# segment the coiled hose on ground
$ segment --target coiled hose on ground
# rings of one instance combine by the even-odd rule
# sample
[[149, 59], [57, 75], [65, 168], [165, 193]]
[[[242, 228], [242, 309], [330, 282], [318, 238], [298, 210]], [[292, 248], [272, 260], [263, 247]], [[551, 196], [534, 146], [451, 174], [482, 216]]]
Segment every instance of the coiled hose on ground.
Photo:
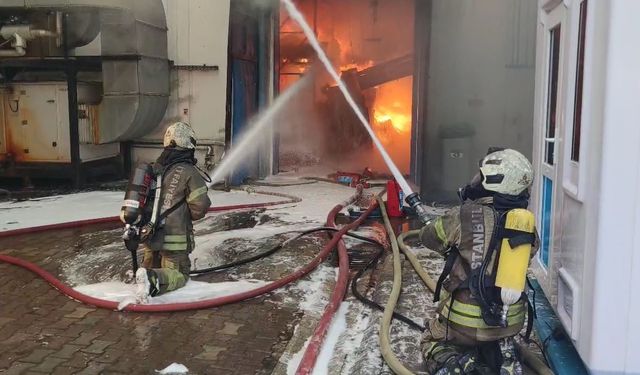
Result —
[[[232, 295], [194, 302], [150, 305], [131, 304], [124, 307], [121, 311], [140, 312], [168, 312], [192, 310], [216, 307], [249, 299], [270, 292], [304, 276], [313, 270], [324, 261], [341, 239], [344, 234], [361, 224], [373, 210], [376, 206], [372, 205], [359, 219], [339, 230], [335, 236], [324, 246], [322, 250], [312, 261], [302, 268], [283, 278], [270, 283], [262, 287]], [[35, 264], [21, 259], [6, 255], [0, 254], [0, 261], [22, 267], [38, 275], [62, 293], [80, 302], [100, 308], [118, 310], [118, 302], [99, 299], [80, 293], [64, 283], [51, 274]], [[328, 215], [328, 223], [345, 207], [341, 204], [334, 207]], [[41, 227], [36, 231], [42, 231]]]

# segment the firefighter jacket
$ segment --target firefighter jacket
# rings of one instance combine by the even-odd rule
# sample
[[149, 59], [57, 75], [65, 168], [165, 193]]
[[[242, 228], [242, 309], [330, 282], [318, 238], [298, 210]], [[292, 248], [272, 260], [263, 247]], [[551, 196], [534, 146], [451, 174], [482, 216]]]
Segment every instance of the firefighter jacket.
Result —
[[[208, 189], [203, 178], [193, 164], [189, 162], [180, 162], [170, 166], [163, 174], [159, 205], [159, 213], [171, 212], [160, 221], [148, 245], [153, 251], [192, 251], [195, 245], [194, 240], [193, 221], [201, 219], [205, 216], [211, 203], [207, 193]], [[168, 211], [177, 206], [174, 210]]]
[[[465, 203], [451, 209], [444, 215], [430, 222], [421, 229], [420, 238], [425, 246], [443, 255], [447, 254], [452, 247], [457, 248], [458, 253], [448, 277], [443, 284], [444, 289], [454, 298], [449, 297], [440, 302], [438, 309], [439, 316], [447, 320], [450, 327], [472, 341], [493, 341], [517, 334], [523, 327], [525, 318], [526, 302], [522, 300], [510, 306], [507, 318], [508, 327], [499, 327], [487, 326], [482, 317], [480, 307], [475, 298], [465, 283], [468, 279], [471, 271], [480, 267], [488, 250], [496, 228], [497, 212], [493, 206], [493, 198], [488, 197]], [[493, 269], [494, 262], [498, 252], [494, 251], [488, 269]], [[536, 240], [532, 248], [532, 255], [536, 251], [539, 241]]]

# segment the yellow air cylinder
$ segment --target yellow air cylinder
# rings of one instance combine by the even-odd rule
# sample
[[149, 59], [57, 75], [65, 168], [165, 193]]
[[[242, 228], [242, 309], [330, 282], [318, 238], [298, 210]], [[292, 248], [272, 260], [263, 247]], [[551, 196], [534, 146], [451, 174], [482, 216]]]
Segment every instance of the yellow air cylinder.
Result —
[[[529, 242], [512, 249], [507, 238], [502, 240], [496, 277], [495, 285], [502, 288], [512, 292], [514, 298], [517, 297], [514, 302], [504, 301], [505, 293], [503, 293], [503, 301], [506, 305], [516, 303], [524, 289], [532, 246]], [[534, 233], [535, 227], [535, 221], [533, 213], [525, 209], [513, 209], [507, 213], [505, 228], [531, 233]]]

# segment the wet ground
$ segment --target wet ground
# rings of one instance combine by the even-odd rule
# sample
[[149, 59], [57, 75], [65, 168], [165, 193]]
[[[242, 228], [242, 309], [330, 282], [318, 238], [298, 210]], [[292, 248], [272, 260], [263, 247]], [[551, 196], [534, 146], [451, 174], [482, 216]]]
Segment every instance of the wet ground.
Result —
[[[287, 374], [296, 370], [290, 361], [300, 354], [307, 339], [313, 331], [333, 289], [336, 278], [335, 259], [329, 259], [316, 270], [299, 281], [270, 294], [243, 302], [213, 309], [189, 312], [157, 314], [122, 313], [92, 308], [69, 299], [29, 272], [0, 263], [0, 374], [73, 374], [152, 374], [174, 362], [185, 364], [192, 374]], [[304, 200], [298, 205], [212, 214], [196, 224], [196, 249], [192, 255], [192, 268], [210, 267], [249, 257], [293, 236], [292, 231], [321, 225], [330, 207], [350, 194], [350, 190], [328, 186], [305, 193], [302, 187], [293, 188]], [[130, 267], [130, 256], [120, 241], [121, 228], [117, 225], [104, 225], [0, 239], [0, 253], [16, 256], [34, 262], [72, 286], [119, 280]], [[329, 374], [390, 374], [379, 353], [378, 334], [381, 314], [361, 304], [348, 292], [345, 316], [347, 329], [337, 334], [335, 351], [326, 358]], [[268, 258], [224, 272], [198, 277], [198, 281], [217, 282], [250, 279], [268, 281], [280, 278], [307, 264], [320, 250], [327, 239], [325, 233], [302, 238]], [[407, 263], [403, 261], [403, 289], [397, 310], [422, 324], [433, 315], [434, 307], [430, 294]], [[393, 349], [403, 363], [418, 374], [424, 374], [424, 365], [419, 352], [420, 333], [399, 322], [393, 322], [391, 335]], [[373, 272], [366, 273], [359, 283], [359, 290], [381, 304], [385, 305], [391, 286], [391, 257], [387, 254]], [[354, 271], [375, 252], [373, 247], [347, 240]], [[416, 248], [417, 254], [424, 266], [436, 277], [442, 265], [442, 260], [429, 250]], [[358, 233], [384, 240], [380, 223], [368, 222]], [[342, 216], [337, 222], [344, 223], [350, 220]]]
[[[282, 303], [283, 295], [275, 294], [220, 308], [193, 312], [158, 314], [121, 313], [91, 308], [66, 298], [29, 272], [2, 263], [0, 270], [0, 367], [7, 373], [54, 373], [58, 374], [91, 373], [151, 373], [174, 362], [183, 363], [195, 374], [223, 373], [229, 374], [270, 373], [292, 333], [299, 316], [297, 305]], [[119, 241], [120, 229], [108, 226], [29, 235], [0, 240], [1, 253], [17, 256], [36, 263], [71, 285], [77, 285], [117, 279], [129, 268], [129, 256]], [[242, 267], [230, 273], [199, 277], [204, 281], [219, 281], [250, 276], [281, 277], [293, 270], [270, 262], [269, 266]], [[313, 240], [299, 242], [295, 250], [302, 261], [309, 259], [318, 251], [320, 244]], [[243, 245], [228, 242], [223, 248], [238, 251]], [[206, 230], [224, 230], [227, 226], [221, 225]], [[224, 258], [232, 259], [233, 254], [228, 254]]]
[[[277, 369], [299, 322], [305, 317], [308, 324], [313, 326], [327, 302], [335, 281], [335, 268], [327, 261], [313, 273], [295, 284], [268, 295], [240, 303], [202, 311], [159, 314], [122, 313], [92, 308], [69, 299], [29, 272], [6, 264], [0, 264], [0, 373], [109, 374], [152, 373], [174, 362], [185, 364], [193, 374], [261, 374], [280, 373]], [[36, 263], [71, 286], [122, 280], [130, 265], [130, 255], [124, 248], [120, 239], [121, 229], [119, 225], [104, 225], [18, 236], [0, 240], [0, 252]], [[258, 209], [212, 214], [196, 224], [197, 249], [192, 255], [193, 268], [202, 268], [223, 264], [253, 255], [293, 236], [292, 230], [315, 222], [303, 216], [301, 221], [294, 215], [295, 222], [283, 220], [279, 210]], [[216, 282], [242, 279], [273, 280], [283, 277], [309, 262], [320, 250], [327, 239], [326, 233], [302, 238], [268, 258], [224, 272], [198, 277], [199, 281]]]

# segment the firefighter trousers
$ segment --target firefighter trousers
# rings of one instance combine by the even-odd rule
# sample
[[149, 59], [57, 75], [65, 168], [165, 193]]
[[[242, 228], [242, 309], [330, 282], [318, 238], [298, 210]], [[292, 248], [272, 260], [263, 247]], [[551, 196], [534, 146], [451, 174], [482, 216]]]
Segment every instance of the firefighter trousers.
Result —
[[522, 367], [516, 355], [513, 337], [507, 337], [496, 341], [484, 342], [478, 342], [462, 336], [447, 326], [446, 318], [438, 317], [430, 321], [423, 335], [421, 344], [423, 356], [426, 362], [429, 373], [433, 375], [464, 374], [478, 374], [523, 375]]
[[154, 270], [158, 278], [160, 286], [160, 291], [159, 295], [176, 290], [184, 286], [188, 280], [191, 264], [188, 251], [152, 251], [149, 247], [144, 247], [144, 255], [142, 263], [142, 267]]

